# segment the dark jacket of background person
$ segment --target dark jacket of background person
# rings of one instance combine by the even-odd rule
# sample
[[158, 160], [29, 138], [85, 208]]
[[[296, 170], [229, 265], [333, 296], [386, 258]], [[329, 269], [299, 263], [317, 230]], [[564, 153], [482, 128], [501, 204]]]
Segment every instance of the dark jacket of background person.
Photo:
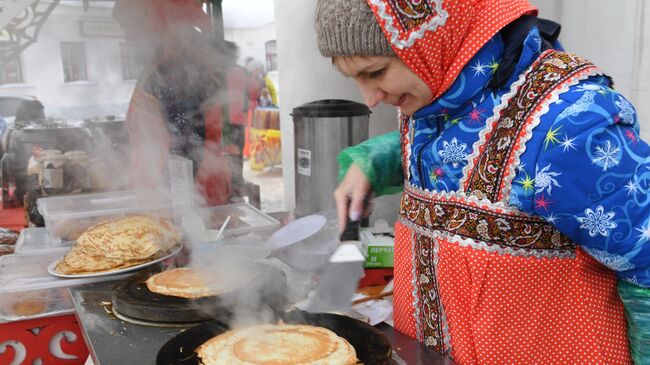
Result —
[[169, 152], [192, 160], [196, 187], [209, 205], [227, 203], [230, 195], [230, 168], [222, 152], [222, 138], [223, 118], [219, 93], [222, 87], [220, 82], [226, 63], [214, 49], [210, 42], [211, 30], [209, 19], [197, 3], [189, 0], [124, 0], [117, 3], [114, 10], [114, 15], [132, 41], [141, 55], [148, 63], [138, 81], [132, 97], [127, 115], [127, 126], [132, 143], [131, 180], [134, 186], [154, 186], [160, 183]]

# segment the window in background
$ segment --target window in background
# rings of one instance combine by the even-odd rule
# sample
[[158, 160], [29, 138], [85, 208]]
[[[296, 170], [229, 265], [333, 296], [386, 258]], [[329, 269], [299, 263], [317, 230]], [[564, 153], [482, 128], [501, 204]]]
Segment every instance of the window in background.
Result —
[[272, 40], [265, 43], [266, 55], [266, 71], [273, 71], [278, 69], [277, 58], [277, 40]]
[[83, 42], [61, 42], [61, 50], [64, 78], [64, 82], [84, 81], [88, 79], [86, 70], [85, 47]]
[[136, 57], [135, 49], [133, 45], [129, 43], [120, 43], [120, 52], [121, 64], [122, 76], [123, 80], [133, 80], [137, 79], [141, 72], [142, 68]]
[[22, 75], [21, 63], [18, 55], [9, 62], [5, 64], [0, 66], [0, 84], [15, 84], [23, 82]]

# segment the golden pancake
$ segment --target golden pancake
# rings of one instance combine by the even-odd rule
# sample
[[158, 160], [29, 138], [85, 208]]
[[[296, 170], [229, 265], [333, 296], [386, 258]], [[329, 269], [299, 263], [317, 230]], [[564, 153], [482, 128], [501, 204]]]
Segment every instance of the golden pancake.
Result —
[[325, 328], [307, 325], [302, 325], [280, 324], [282, 325], [260, 325], [226, 332], [209, 340], [195, 350], [204, 365], [289, 365], [293, 364], [308, 365], [340, 365], [357, 364], [356, 352], [348, 341]]
[[158, 251], [168, 249], [181, 239], [180, 235], [167, 220], [145, 215], [134, 215], [101, 223], [89, 229], [78, 238], [77, 242], [94, 247], [97, 252], [107, 257], [122, 258], [137, 258], [141, 259], [149, 257]]
[[135, 266], [152, 260], [158, 257], [180, 242], [181, 236], [168, 219], [145, 215], [134, 215], [106, 221], [93, 226], [84, 232], [77, 238], [75, 245], [55, 267], [56, 271], [63, 274], [78, 274], [102, 272]]
[[176, 268], [152, 275], [146, 282], [148, 289], [152, 292], [164, 295], [173, 296], [192, 299], [223, 294], [247, 284], [249, 280], [253, 278], [254, 272], [249, 275], [239, 273], [237, 276], [229, 275], [224, 273], [193, 269], [189, 268]]
[[43, 300], [35, 299], [28, 299], [24, 300], [18, 301], [12, 304], [11, 309], [14, 314], [21, 316], [27, 316], [39, 314], [43, 312], [46, 308], [46, 304]]
[[184, 268], [168, 270], [151, 276], [146, 282], [148, 289], [152, 292], [164, 295], [186, 298], [197, 298], [216, 295], [218, 293], [208, 287], [206, 278], [209, 276], [205, 273], [197, 270]]

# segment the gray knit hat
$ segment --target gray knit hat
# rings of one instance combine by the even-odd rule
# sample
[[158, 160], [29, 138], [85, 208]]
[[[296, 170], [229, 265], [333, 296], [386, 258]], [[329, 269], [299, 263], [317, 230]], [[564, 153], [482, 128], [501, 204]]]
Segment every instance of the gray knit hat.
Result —
[[391, 56], [395, 55], [366, 0], [317, 0], [316, 27], [320, 52], [326, 57], [347, 56]]

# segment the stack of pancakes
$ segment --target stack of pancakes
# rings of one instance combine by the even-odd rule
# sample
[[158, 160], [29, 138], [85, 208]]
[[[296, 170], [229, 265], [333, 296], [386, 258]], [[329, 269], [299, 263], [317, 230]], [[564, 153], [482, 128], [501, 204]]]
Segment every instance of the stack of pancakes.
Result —
[[212, 365], [263, 364], [267, 365], [276, 364], [326, 365], [330, 364], [345, 365], [358, 363], [354, 347], [346, 340], [328, 329], [307, 325], [297, 325], [281, 324], [279, 325], [259, 325], [226, 332], [211, 339], [200, 346], [196, 351], [201, 360], [201, 364]]
[[62, 274], [83, 274], [109, 271], [138, 265], [160, 257], [181, 241], [181, 236], [168, 219], [146, 215], [132, 215], [100, 223], [88, 229], [79, 236], [70, 252], [57, 264], [55, 270]]
[[253, 277], [254, 273], [239, 273], [236, 275], [228, 275], [222, 272], [202, 270], [187, 268], [176, 268], [158, 273], [150, 277], [146, 282], [148, 289], [152, 292], [164, 295], [192, 299], [219, 295], [236, 289], [248, 283]]

